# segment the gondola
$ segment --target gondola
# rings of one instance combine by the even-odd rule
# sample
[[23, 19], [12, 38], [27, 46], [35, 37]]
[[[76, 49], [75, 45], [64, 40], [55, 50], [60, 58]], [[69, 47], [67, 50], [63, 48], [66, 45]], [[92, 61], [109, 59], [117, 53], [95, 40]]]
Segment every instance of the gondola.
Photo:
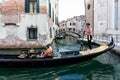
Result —
[[108, 44], [100, 45], [100, 46], [89, 51], [88, 50], [84, 51], [72, 51], [62, 52], [61, 51], [60, 56], [56, 56], [48, 58], [41, 57], [33, 58], [28, 57], [24, 58], [19, 58], [18, 56], [20, 55], [7, 55], [3, 54], [5, 55], [1, 54], [0, 57], [0, 67], [40, 67], [45, 66], [43, 67], [47, 66], [45, 67], [55, 66], [59, 66], [69, 64], [73, 64], [83, 62], [91, 59], [94, 58], [103, 53], [110, 50], [111, 49], [115, 46], [113, 39], [112, 39], [110, 43]]

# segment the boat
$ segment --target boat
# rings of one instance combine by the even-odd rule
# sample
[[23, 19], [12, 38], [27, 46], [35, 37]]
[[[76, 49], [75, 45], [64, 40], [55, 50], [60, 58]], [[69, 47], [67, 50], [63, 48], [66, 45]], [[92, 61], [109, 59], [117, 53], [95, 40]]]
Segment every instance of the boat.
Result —
[[61, 33], [57, 34], [55, 38], [58, 39], [65, 39], [65, 33]]
[[58, 35], [54, 38], [59, 39], [65, 39], [65, 35]]
[[59, 39], [64, 39], [66, 37], [62, 35], [58, 35], [54, 38]]
[[[0, 54], [0, 67], [40, 67], [44, 66], [42, 67], [58, 66], [69, 64], [81, 63], [82, 62], [89, 60], [98, 56], [101, 54], [105, 53], [107, 51], [112, 50], [110, 49], [114, 48], [115, 45], [113, 40], [113, 38], [109, 44], [98, 45], [100, 46], [95, 48], [94, 48], [89, 51], [90, 50], [82, 51], [72, 51], [60, 52], [60, 56], [56, 56], [47, 58], [41, 57], [32, 58], [28, 57], [24, 58], [17, 57], [20, 55], [14, 55], [6, 54], [2, 55], [4, 54]], [[32, 54], [39, 54], [37, 53], [29, 53]]]

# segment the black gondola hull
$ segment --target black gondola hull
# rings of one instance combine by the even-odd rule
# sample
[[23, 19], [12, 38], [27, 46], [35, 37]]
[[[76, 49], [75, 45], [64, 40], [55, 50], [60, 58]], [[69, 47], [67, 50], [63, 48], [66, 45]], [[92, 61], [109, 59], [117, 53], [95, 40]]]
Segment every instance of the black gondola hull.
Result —
[[[99, 52], [85, 55], [77, 55], [65, 57], [62, 57], [58, 58], [60, 57], [52, 58], [37, 58], [31, 59], [33, 58], [28, 58], [22, 59], [16, 57], [19, 55], [0, 55], [0, 67], [9, 67], [7, 66], [12, 67], [42, 67], [47, 66], [45, 67], [54, 66], [58, 66], [72, 64], [83, 62], [91, 59], [96, 57], [101, 54], [111, 49], [115, 46], [114, 42], [112, 40], [112, 42], [108, 44], [108, 48]], [[4, 57], [9, 57], [8, 59]]]

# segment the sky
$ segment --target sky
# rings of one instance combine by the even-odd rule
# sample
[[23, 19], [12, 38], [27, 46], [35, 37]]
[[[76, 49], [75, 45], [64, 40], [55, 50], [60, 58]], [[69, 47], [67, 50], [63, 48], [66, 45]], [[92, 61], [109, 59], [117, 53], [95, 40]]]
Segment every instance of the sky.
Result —
[[85, 0], [59, 0], [59, 21], [65, 20], [69, 18], [71, 18], [75, 16], [85, 15], [83, 14], [85, 14], [84, 1]]

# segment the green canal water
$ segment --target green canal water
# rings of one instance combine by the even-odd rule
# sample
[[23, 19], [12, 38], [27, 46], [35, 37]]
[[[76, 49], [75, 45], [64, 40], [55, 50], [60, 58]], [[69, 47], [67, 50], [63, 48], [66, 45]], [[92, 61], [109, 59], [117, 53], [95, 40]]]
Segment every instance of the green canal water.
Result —
[[[116, 55], [109, 51], [91, 60], [81, 63], [71, 65], [67, 65], [54, 67], [42, 67], [24, 68], [0, 68], [0, 80], [120, 80], [120, 57], [116, 56]], [[55, 43], [54, 41], [52, 46], [54, 50], [54, 52], [59, 53], [61, 51], [78, 50], [80, 49], [80, 44], [78, 43], [76, 43], [76, 39], [71, 37], [66, 37], [68, 38], [61, 40], [57, 40]], [[18, 50], [9, 50], [3, 51], [3, 49], [0, 53], [7, 53], [7, 52], [11, 53], [16, 52], [16, 53], [20, 51]]]

